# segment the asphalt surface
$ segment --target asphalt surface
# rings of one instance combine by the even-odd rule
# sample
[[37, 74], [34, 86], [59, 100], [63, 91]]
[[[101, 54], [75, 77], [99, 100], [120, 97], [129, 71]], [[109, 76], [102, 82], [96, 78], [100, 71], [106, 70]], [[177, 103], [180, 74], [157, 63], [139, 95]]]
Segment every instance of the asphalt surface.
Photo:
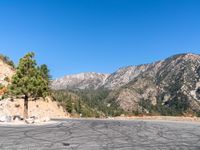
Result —
[[200, 124], [173, 122], [144, 121], [124, 121], [102, 120], [59, 120], [58, 123], [46, 125], [38, 126], [0, 126], [0, 149], [12, 150], [16, 150], [20, 149], [25, 150], [158, 150], [200, 150]]

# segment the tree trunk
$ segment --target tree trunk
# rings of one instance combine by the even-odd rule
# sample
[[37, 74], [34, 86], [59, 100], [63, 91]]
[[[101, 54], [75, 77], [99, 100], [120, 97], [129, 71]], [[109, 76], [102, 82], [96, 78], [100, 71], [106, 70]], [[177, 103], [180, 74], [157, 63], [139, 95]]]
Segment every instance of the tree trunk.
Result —
[[28, 117], [28, 96], [25, 96], [24, 99], [24, 119], [27, 119]]

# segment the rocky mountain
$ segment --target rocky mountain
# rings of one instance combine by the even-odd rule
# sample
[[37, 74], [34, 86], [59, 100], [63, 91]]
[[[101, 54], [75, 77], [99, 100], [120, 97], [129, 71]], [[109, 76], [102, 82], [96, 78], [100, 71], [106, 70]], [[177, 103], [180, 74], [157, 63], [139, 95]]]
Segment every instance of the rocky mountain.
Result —
[[108, 76], [109, 75], [105, 75], [101, 78], [98, 76], [93, 76], [93, 78], [82, 78], [83, 74], [72, 76], [68, 76], [58, 80], [54, 81], [53, 85], [58, 89], [73, 88], [84, 89], [89, 87], [95, 89], [100, 87], [104, 89], [109, 89], [110, 91], [106, 99], [103, 101], [109, 103], [113, 101], [119, 105], [119, 107], [126, 111], [136, 112], [142, 112], [149, 113], [153, 111], [160, 113], [164, 115], [169, 115], [174, 113], [181, 114], [187, 112], [200, 112], [200, 55], [192, 54], [178, 54], [180, 55], [175, 55], [164, 60], [156, 62], [151, 64], [147, 64], [138, 66], [131, 66], [122, 68]]
[[116, 100], [119, 104], [122, 109], [129, 111], [142, 111], [144, 108], [147, 112], [156, 107], [158, 109], [165, 108], [159, 111], [167, 111], [171, 113], [176, 112], [180, 113], [188, 111], [188, 110], [198, 112], [200, 109], [200, 99], [199, 95], [200, 91], [200, 55], [188, 54], [182, 54], [180, 55], [176, 55], [151, 65], [148, 69], [134, 79], [126, 85], [122, 87], [117, 91]]
[[72, 75], [68, 75], [57, 79], [52, 82], [52, 88], [56, 90], [67, 89], [92, 89], [105, 88], [111, 90], [117, 89], [127, 84], [134, 79], [150, 68], [154, 69], [155, 64], [160, 64], [161, 61], [158, 62], [150, 64], [146, 64], [137, 66], [130, 66], [122, 68], [111, 74], [107, 74], [95, 73], [94, 72], [90, 73], [83, 73]]
[[125, 85], [144, 72], [155, 64], [144, 64], [146, 65], [134, 66], [130, 66], [122, 68], [111, 74], [107, 74], [95, 73], [94, 72], [90, 73], [83, 73], [72, 75], [65, 76], [57, 79], [52, 82], [52, 88], [56, 90], [65, 89], [95, 89], [102, 88], [111, 89], [109, 90], [117, 89]]
[[52, 82], [52, 88], [57, 90], [62, 89], [96, 89], [104, 85], [106, 79], [109, 75], [108, 74], [104, 74], [96, 73], [90, 72], [92, 73], [82, 73], [74, 75], [70, 75], [57, 79]]

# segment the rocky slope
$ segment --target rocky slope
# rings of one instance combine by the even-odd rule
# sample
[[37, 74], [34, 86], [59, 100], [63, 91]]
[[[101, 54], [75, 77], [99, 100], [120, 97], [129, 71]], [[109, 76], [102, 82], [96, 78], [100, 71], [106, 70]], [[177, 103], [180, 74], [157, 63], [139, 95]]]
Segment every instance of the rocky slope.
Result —
[[131, 66], [123, 68], [121, 68], [117, 71], [111, 74], [106, 80], [104, 86], [103, 84], [104, 88], [112, 89], [115, 89], [120, 87], [126, 84], [132, 80], [147, 69], [150, 66], [148, 65], [142, 65], [140, 66]]
[[9, 65], [4, 61], [1, 59], [0, 60], [0, 84], [5, 85], [7, 85], [9, 81], [14, 73], [15, 72], [13, 67]]
[[69, 87], [73, 89], [73, 87], [80, 89], [90, 87], [95, 89], [100, 87], [102, 88], [112, 90], [108, 96], [105, 100], [106, 102], [115, 101], [123, 110], [130, 111], [135, 111], [144, 112], [148, 113], [153, 110], [157, 111], [160, 113], [172, 113], [175, 111], [179, 114], [189, 111], [194, 112], [200, 112], [200, 55], [190, 54], [178, 54], [180, 55], [175, 55], [164, 60], [149, 64], [137, 66], [131, 66], [122, 68], [108, 76], [104, 76], [103, 78], [98, 78], [94, 77], [92, 81], [99, 81], [97, 82], [91, 82], [91, 80], [85, 80], [84, 78], [80, 78], [79, 75], [73, 76], [69, 76], [56, 81], [58, 89], [64, 89]]
[[122, 87], [118, 90], [118, 94], [116, 100], [119, 104], [124, 110], [137, 110], [141, 111], [144, 106], [147, 112], [150, 110], [149, 106], [155, 106], [164, 107], [168, 112], [168, 108], [170, 109], [169, 112], [174, 111], [186, 112], [187, 110], [199, 112], [200, 108], [200, 99], [199, 95], [200, 91], [200, 56], [192, 54], [182, 54], [180, 55], [176, 55], [166, 59], [166, 60], [156, 63], [150, 67], [140, 75], [126, 85], [126, 86]]

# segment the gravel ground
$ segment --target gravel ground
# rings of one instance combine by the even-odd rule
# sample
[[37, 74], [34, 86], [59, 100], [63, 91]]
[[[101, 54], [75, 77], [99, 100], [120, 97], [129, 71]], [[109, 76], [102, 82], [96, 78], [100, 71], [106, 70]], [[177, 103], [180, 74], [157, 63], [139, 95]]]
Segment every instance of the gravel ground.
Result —
[[155, 121], [129, 120], [128, 121], [122, 120], [100, 120], [78, 119], [70, 119], [66, 120], [57, 120], [57, 123], [45, 125], [38, 126], [30, 125], [21, 125], [15, 126], [9, 125], [5, 126], [1, 125], [0, 128], [0, 149], [12, 150], [16, 150], [20, 149], [25, 150], [200, 150], [200, 123], [180, 122]]

